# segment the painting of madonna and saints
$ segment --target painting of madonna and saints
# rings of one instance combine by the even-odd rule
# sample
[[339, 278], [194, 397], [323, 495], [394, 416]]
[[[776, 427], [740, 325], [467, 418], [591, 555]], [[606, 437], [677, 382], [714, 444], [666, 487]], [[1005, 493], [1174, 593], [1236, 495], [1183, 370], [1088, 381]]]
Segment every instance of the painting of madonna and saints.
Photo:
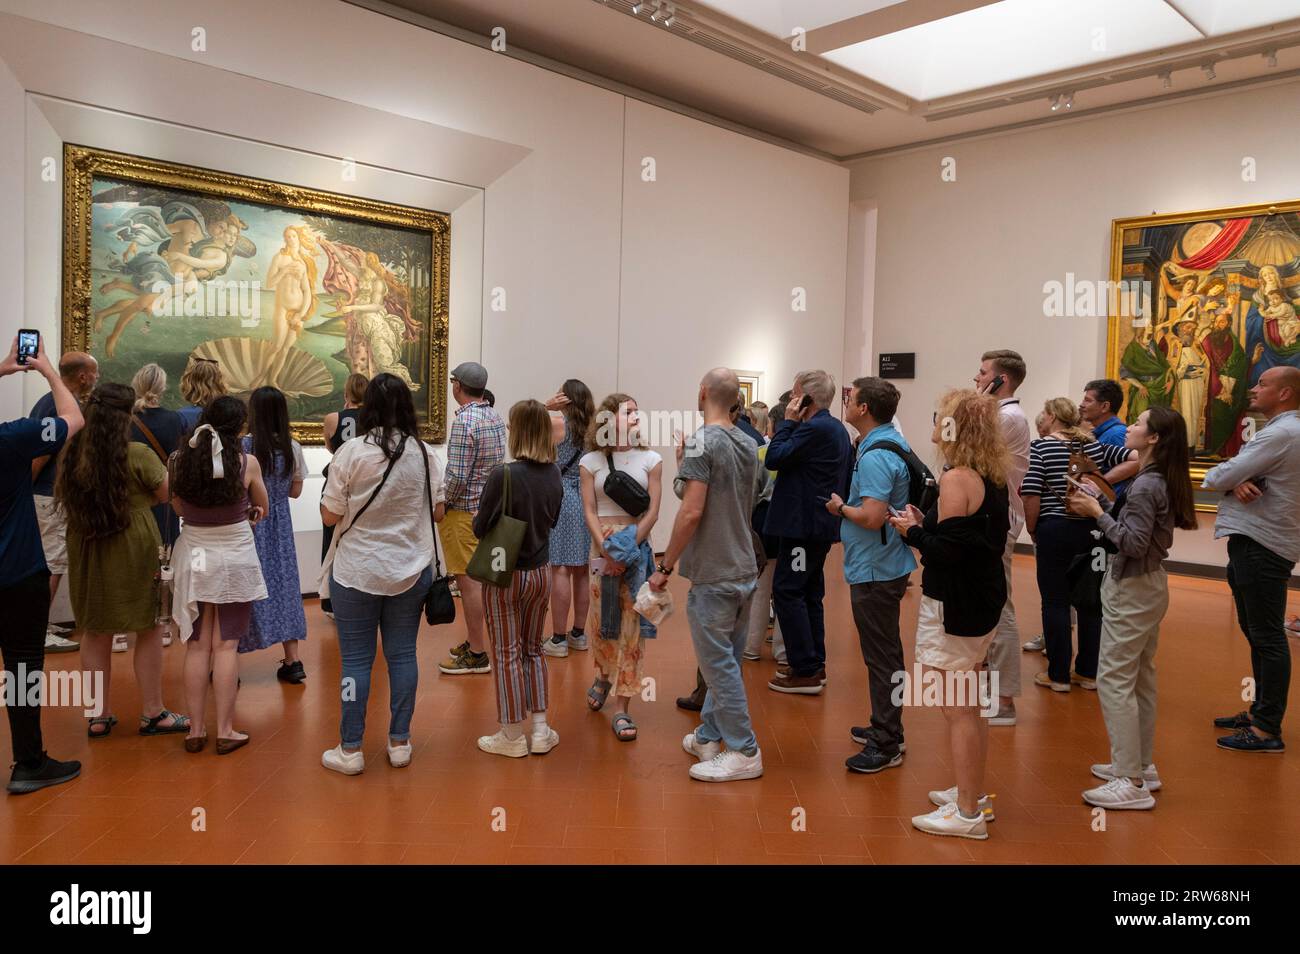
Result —
[[1111, 281], [1147, 282], [1153, 301], [1143, 319], [1117, 318], [1110, 322], [1108, 375], [1119, 380], [1126, 394], [1122, 417], [1130, 424], [1150, 404], [1177, 408], [1187, 423], [1194, 479], [1215, 463], [1234, 456], [1263, 419], [1248, 411], [1248, 393], [1265, 370], [1280, 365], [1300, 366], [1300, 203], [1115, 220]]
[[344, 383], [350, 373], [397, 375], [411, 386], [427, 440], [445, 439], [449, 226], [448, 215], [69, 145], [65, 151], [64, 347], [86, 350], [99, 359], [102, 379], [128, 382], [140, 366], [155, 361], [169, 374], [164, 406], [183, 406], [178, 383], [191, 360], [217, 361], [229, 392], [241, 397], [266, 384], [286, 394], [296, 438], [319, 444], [324, 415], [342, 408]]

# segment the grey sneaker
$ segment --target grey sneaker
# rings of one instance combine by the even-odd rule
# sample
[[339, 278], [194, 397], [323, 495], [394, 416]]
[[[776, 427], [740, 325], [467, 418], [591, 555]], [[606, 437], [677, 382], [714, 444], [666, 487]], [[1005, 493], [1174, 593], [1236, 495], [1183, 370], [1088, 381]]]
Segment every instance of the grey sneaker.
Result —
[[568, 656], [569, 652], [569, 648], [567, 637], [563, 635], [557, 635], [545, 640], [542, 645], [542, 651], [547, 656], [563, 658]]
[[588, 637], [586, 633], [576, 633], [572, 629], [567, 636], [567, 644], [570, 650], [583, 651], [587, 651], [589, 647]]
[[52, 630], [47, 630], [45, 641], [45, 654], [71, 652], [79, 650], [79, 644], [72, 640], [67, 639]]
[[998, 712], [987, 720], [990, 726], [1015, 726], [1018, 718], [1014, 704], [1007, 706], [1000, 706]]
[[1021, 644], [1024, 652], [1042, 652], [1045, 648], [1045, 637], [1041, 634]]

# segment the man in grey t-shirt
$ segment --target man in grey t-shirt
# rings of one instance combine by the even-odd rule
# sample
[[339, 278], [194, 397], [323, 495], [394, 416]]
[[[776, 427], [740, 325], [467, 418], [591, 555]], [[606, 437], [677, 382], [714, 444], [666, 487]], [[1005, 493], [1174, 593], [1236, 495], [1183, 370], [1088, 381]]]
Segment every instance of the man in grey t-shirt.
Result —
[[739, 403], [739, 380], [729, 368], [714, 368], [701, 381], [698, 399], [705, 423], [679, 450], [678, 475], [673, 488], [682, 501], [664, 556], [648, 585], [663, 591], [680, 557], [682, 573], [693, 581], [687, 600], [687, 613], [698, 664], [708, 689], [701, 713], [701, 725], [683, 739], [683, 748], [700, 760], [689, 769], [693, 779], [721, 782], [762, 776], [761, 754], [753, 730], [740, 667], [757, 573], [750, 523], [752, 508], [765, 475], [759, 466], [753, 441], [731, 423], [731, 409]]

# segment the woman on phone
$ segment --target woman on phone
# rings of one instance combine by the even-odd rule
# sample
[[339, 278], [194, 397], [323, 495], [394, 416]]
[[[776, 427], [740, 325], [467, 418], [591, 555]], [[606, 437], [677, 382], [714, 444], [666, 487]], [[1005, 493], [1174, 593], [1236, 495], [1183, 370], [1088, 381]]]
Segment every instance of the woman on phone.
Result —
[[174, 562], [173, 615], [186, 646], [185, 679], [187, 702], [195, 718], [184, 746], [187, 752], [199, 753], [207, 744], [206, 706], [210, 680], [215, 697], [217, 722], [216, 754], [226, 755], [248, 744], [249, 735], [234, 728], [234, 709], [238, 683], [237, 649], [250, 627], [253, 603], [268, 597], [252, 527], [267, 513], [268, 499], [257, 458], [241, 451], [241, 439], [248, 413], [243, 402], [231, 396], [216, 397], [205, 409], [193, 433], [171, 460], [173, 503], [184, 523], [176, 548], [181, 557]]
[[1193, 488], [1188, 474], [1189, 451], [1185, 420], [1176, 409], [1152, 405], [1128, 428], [1125, 447], [1138, 453], [1139, 473], [1112, 505], [1077, 489], [1066, 498], [1070, 513], [1095, 521], [1114, 553], [1101, 588], [1103, 615], [1097, 676], [1099, 700], [1111, 745], [1111, 761], [1092, 765], [1091, 772], [1105, 783], [1082, 793], [1086, 803], [1107, 809], [1149, 809], [1156, 805], [1151, 793], [1162, 787], [1153, 756], [1156, 707], [1156, 674], [1154, 664], [1160, 625], [1169, 605], [1166, 570], [1162, 566], [1176, 529], [1196, 529]]
[[[625, 393], [606, 396], [590, 424], [586, 442], [588, 452], [580, 460], [584, 515], [591, 542], [589, 628], [594, 636], [593, 655], [597, 676], [587, 695], [590, 710], [599, 712], [612, 690], [618, 705], [612, 723], [614, 734], [623, 742], [637, 738], [637, 727], [629, 713], [630, 700], [641, 693], [645, 640], [656, 636], [656, 629], [637, 614], [633, 603], [642, 582], [653, 574], [653, 554], [648, 538], [658, 518], [662, 484], [662, 459], [659, 453], [643, 446], [637, 402]], [[630, 477], [649, 494], [649, 505], [639, 514], [630, 513], [604, 491], [612, 460], [614, 468]], [[601, 443], [612, 434], [613, 442]]]

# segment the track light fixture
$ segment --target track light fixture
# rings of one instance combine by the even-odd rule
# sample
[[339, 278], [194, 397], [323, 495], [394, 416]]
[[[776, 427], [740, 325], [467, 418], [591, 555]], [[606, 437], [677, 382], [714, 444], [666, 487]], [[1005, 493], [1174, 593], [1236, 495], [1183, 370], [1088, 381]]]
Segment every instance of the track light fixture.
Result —
[[1264, 51], [1263, 56], [1266, 66], [1270, 68], [1275, 68], [1278, 64], [1277, 51], [1274, 49]]
[[1172, 88], [1172, 75], [1171, 71], [1165, 71], [1158, 74], [1158, 78], [1161, 80], [1163, 89], [1168, 89]]
[[1217, 77], [1216, 71], [1213, 63], [1206, 63], [1201, 67], [1207, 81], [1214, 81]]
[[1061, 108], [1062, 102], [1062, 96], [1059, 93], [1051, 98], [1050, 103], [1050, 109], [1052, 112], [1056, 112]]

